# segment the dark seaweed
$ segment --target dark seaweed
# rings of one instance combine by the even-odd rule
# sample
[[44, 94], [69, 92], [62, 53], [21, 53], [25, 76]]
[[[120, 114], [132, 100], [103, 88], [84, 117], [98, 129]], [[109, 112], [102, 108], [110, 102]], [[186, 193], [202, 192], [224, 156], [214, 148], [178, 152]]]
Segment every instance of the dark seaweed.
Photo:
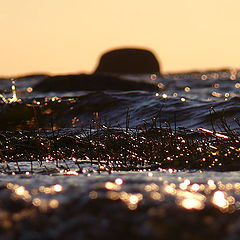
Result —
[[[229, 127], [223, 117], [219, 118], [218, 128], [223, 130], [223, 133], [216, 132], [214, 126], [212, 131], [204, 129], [191, 130], [179, 127], [169, 122], [163, 123], [154, 118], [151, 123], [145, 121], [143, 125], [133, 129], [129, 129], [129, 120], [127, 114], [126, 123], [126, 128], [113, 128], [103, 125], [97, 117], [94, 123], [95, 129], [82, 130], [78, 135], [69, 135], [58, 132], [53, 129], [47, 132], [42, 130], [36, 131], [26, 131], [2, 132], [0, 136], [0, 158], [7, 168], [2, 167], [1, 171], [12, 173], [7, 163], [12, 162], [28, 161], [32, 164], [33, 161], [39, 161], [40, 167], [43, 162], [49, 161], [54, 162], [57, 169], [59, 166], [59, 161], [64, 161], [64, 170], [70, 170], [68, 163], [70, 161], [74, 162], [81, 173], [81, 164], [86, 163], [90, 163], [98, 166], [99, 171], [136, 171], [145, 169], [158, 170], [171, 168], [178, 170], [210, 170], [221, 171], [240, 170], [239, 156], [240, 146], [238, 133]], [[17, 171], [21, 172], [19, 165]]]

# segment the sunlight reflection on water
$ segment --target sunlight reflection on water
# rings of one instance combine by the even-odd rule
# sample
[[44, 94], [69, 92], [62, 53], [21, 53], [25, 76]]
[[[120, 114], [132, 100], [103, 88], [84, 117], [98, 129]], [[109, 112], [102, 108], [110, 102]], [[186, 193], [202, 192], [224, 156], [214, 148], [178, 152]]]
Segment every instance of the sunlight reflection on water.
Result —
[[[32, 205], [41, 207], [43, 203], [46, 211], [46, 204], [52, 208], [60, 207], [66, 201], [71, 201], [72, 193], [67, 190], [74, 186], [75, 190], [74, 196], [80, 190], [79, 194], [87, 193], [89, 199], [93, 199], [104, 198], [112, 200], [120, 200], [127, 205], [130, 210], [136, 210], [139, 204], [144, 200], [144, 204], [148, 204], [152, 201], [159, 202], [159, 204], [166, 203], [174, 206], [175, 202], [180, 207], [190, 210], [192, 209], [201, 210], [206, 206], [210, 206], [218, 208], [224, 212], [232, 212], [239, 209], [240, 197], [240, 183], [238, 180], [239, 172], [235, 172], [228, 180], [229, 173], [201, 172], [188, 173], [184, 172], [166, 173], [153, 172], [145, 173], [128, 173], [120, 172], [107, 175], [105, 174], [101, 175], [93, 174], [89, 176], [86, 174], [76, 176], [57, 174], [52, 178], [51, 176], [35, 175], [30, 175], [25, 177], [1, 175], [1, 184], [6, 184], [7, 189], [11, 190], [14, 198], [20, 198], [27, 202], [32, 201]], [[64, 201], [61, 200], [64, 195]]]

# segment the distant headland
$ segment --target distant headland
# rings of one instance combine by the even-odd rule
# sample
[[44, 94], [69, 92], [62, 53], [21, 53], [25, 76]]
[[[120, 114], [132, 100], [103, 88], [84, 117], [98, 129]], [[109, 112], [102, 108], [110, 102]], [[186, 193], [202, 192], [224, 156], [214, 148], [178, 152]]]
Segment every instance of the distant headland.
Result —
[[34, 90], [39, 91], [45, 92], [50, 91], [74, 91], [87, 90], [91, 91], [106, 90], [118, 90], [122, 91], [129, 90], [148, 90], [153, 91], [157, 89], [157, 87], [154, 83], [140, 82], [131, 81], [123, 75], [130, 74], [156, 74], [160, 75], [160, 66], [158, 61], [154, 55], [151, 51], [145, 49], [127, 48], [123, 48], [121, 49], [115, 49], [107, 52], [103, 54], [95, 71], [91, 74], [80, 74], [48, 76], [34, 86]]

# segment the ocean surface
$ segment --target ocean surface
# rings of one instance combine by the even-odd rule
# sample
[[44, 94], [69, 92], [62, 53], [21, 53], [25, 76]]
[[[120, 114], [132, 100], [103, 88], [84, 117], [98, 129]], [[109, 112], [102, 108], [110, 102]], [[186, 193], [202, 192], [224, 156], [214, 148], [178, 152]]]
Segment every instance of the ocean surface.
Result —
[[[37, 159], [31, 163], [22, 161], [17, 164], [14, 160], [8, 164], [12, 170], [21, 169], [22, 173], [7, 174], [2, 171], [0, 178], [0, 239], [129, 239], [236, 239], [240, 239], [240, 171], [223, 172], [192, 170], [182, 171], [171, 169], [131, 171], [100, 172], [98, 164], [82, 163], [80, 173], [73, 162], [68, 163], [69, 171], [64, 170], [54, 171], [55, 164], [47, 161], [40, 165]], [[61, 135], [81, 136], [84, 129], [96, 129], [99, 124], [107, 128], [122, 129], [137, 129], [155, 123], [162, 127], [172, 126], [173, 128], [193, 130], [202, 129], [224, 133], [226, 129], [220, 123], [224, 119], [230, 128], [238, 132], [239, 127], [240, 79], [240, 72], [236, 70], [219, 70], [215, 71], [168, 74], [161, 76], [153, 75], [126, 75], [120, 77], [128, 81], [147, 83], [156, 86], [155, 90], [138, 89], [129, 91], [107, 90], [97, 91], [44, 91], [36, 90], [35, 86], [47, 77], [43, 75], [35, 75], [18, 78], [13, 81], [4, 78], [0, 80], [0, 90], [2, 94], [0, 105], [0, 128], [3, 134], [7, 131], [13, 135], [15, 131], [44, 130], [57, 133]], [[42, 171], [45, 166], [53, 171]], [[2, 170], [5, 162], [1, 160]]]
[[[145, 82], [158, 86], [156, 90], [151, 91], [147, 91], [143, 89], [130, 91], [113, 91], [109, 90], [97, 91], [75, 91], [59, 92], [49, 91], [39, 92], [34, 90], [34, 86], [44, 78], [44, 76], [35, 76], [16, 79], [17, 96], [26, 105], [32, 104], [33, 98], [40, 105], [44, 103], [50, 107], [43, 112], [42, 128], [49, 128], [50, 126], [47, 116], [51, 115], [53, 119], [53, 123], [56, 127], [67, 128], [88, 128], [91, 120], [95, 118], [94, 114], [97, 112], [102, 122], [112, 127], [125, 127], [127, 111], [130, 115], [130, 127], [134, 128], [139, 125], [143, 125], [143, 120], [149, 122], [153, 118], [158, 118], [163, 121], [176, 122], [177, 126], [195, 129], [201, 127], [211, 127], [213, 121], [219, 118], [224, 110], [224, 117], [232, 127], [237, 127], [235, 119], [239, 117], [239, 104], [240, 75], [238, 71], [234, 70], [220, 70], [222, 71], [200, 72], [174, 74], [170, 74], [162, 76], [150, 75], [128, 75], [122, 77], [132, 82]], [[8, 121], [8, 128], [13, 122], [15, 127], [19, 122], [19, 113], [22, 109], [19, 105], [8, 107], [1, 105], [0, 113], [4, 119]], [[1, 79], [0, 91], [8, 97], [12, 98], [11, 83], [8, 79]], [[26, 115], [24, 120], [29, 120]], [[55, 84], [57, 89], [57, 81]]]

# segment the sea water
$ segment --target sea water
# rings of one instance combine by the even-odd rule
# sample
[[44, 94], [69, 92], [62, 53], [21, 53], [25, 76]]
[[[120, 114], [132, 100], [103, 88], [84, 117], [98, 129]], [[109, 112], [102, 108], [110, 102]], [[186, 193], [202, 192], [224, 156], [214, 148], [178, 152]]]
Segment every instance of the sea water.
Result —
[[[240, 200], [240, 176], [238, 171], [226, 172], [202, 171], [179, 171], [172, 169], [163, 169], [156, 171], [141, 170], [137, 172], [123, 171], [109, 173], [97, 171], [98, 167], [90, 164], [83, 164], [81, 174], [74, 164], [69, 163], [70, 171], [47, 172], [42, 170], [44, 164], [51, 170], [51, 163], [46, 162], [40, 166], [38, 162], [33, 162], [34, 174], [30, 170], [29, 162], [19, 162], [20, 167], [24, 174], [16, 174], [10, 175], [2, 173], [0, 179], [1, 235], [6, 239], [93, 239], [128, 238], [177, 239], [217, 239], [239, 239], [240, 233], [240, 220], [239, 216]], [[158, 118], [161, 123], [168, 122], [179, 127], [196, 130], [198, 128], [212, 129], [213, 123], [218, 129], [218, 120], [223, 114], [230, 127], [238, 132], [237, 120], [239, 116], [240, 88], [240, 73], [236, 70], [217, 71], [170, 74], [163, 76], [126, 76], [133, 81], [154, 81], [158, 86], [158, 91], [150, 92], [142, 90], [134, 91], [105, 91], [97, 92], [93, 91], [51, 92], [43, 93], [34, 91], [34, 84], [42, 79], [38, 77], [24, 78], [16, 80], [17, 96], [21, 101], [21, 105], [30, 107], [33, 102], [37, 105], [42, 105], [51, 103], [51, 109], [47, 104], [45, 118], [41, 121], [41, 128], [51, 129], [50, 116], [56, 129], [60, 127], [64, 134], [79, 134], [85, 128], [89, 128], [89, 124], [97, 112], [102, 123], [112, 127], [125, 127], [127, 113], [130, 117], [129, 127], [133, 129], [147, 122], [151, 122], [153, 118]], [[20, 106], [12, 104], [10, 108], [3, 102], [0, 107], [0, 113], [4, 121], [1, 126], [2, 131], [7, 128], [12, 131], [17, 125], [29, 120], [18, 118], [22, 110], [14, 109]], [[2, 92], [6, 98], [11, 98], [11, 82], [7, 79], [3, 79], [1, 84]], [[8, 163], [12, 169], [18, 169], [15, 162]]]

